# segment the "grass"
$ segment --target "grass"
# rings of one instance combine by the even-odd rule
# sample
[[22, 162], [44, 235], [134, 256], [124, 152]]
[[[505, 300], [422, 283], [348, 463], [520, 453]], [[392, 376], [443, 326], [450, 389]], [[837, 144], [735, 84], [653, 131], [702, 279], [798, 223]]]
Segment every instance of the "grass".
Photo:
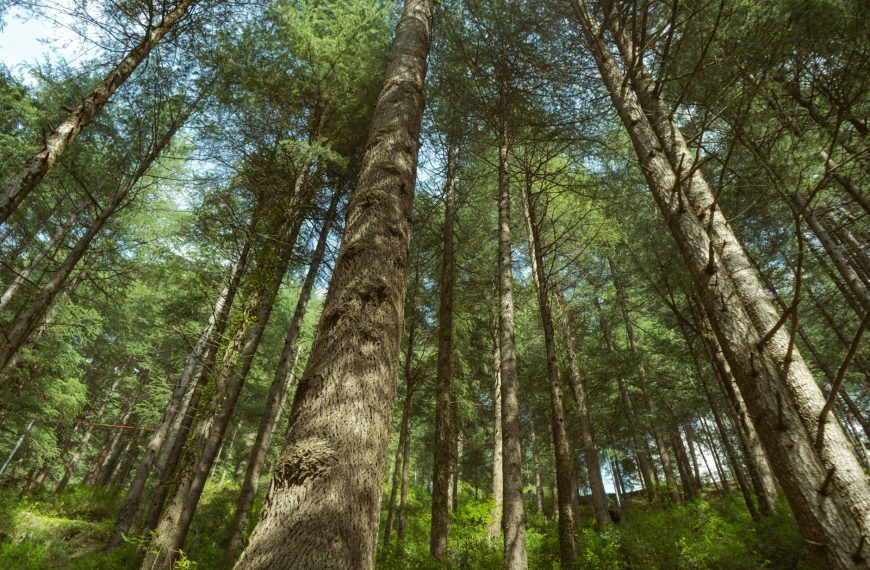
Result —
[[[738, 494], [715, 495], [681, 505], [663, 507], [636, 500], [623, 505], [621, 523], [600, 531], [593, 526], [591, 512], [584, 510], [580, 516], [585, 525], [577, 531], [578, 569], [587, 570], [742, 570], [769, 569], [808, 570], [815, 567], [788, 508], [783, 504], [776, 514], [758, 523], [750, 518]], [[142, 556], [132, 542], [110, 552], [101, 551], [109, 533], [119, 497], [96, 494], [88, 489], [79, 489], [63, 495], [59, 500], [21, 498], [10, 490], [0, 491], [0, 569], [116, 570], [138, 568]], [[187, 542], [182, 568], [219, 569], [223, 562], [222, 541], [227, 531], [238, 488], [231, 484], [223, 486], [208, 483]], [[490, 542], [486, 534], [490, 501], [465, 499], [451, 518], [449, 567], [453, 569], [495, 570], [503, 567], [501, 539]], [[378, 543], [378, 570], [433, 569], [440, 568], [428, 557], [431, 496], [422, 488], [414, 488], [409, 496], [406, 541], [400, 549], [396, 544], [395, 532], [390, 547]], [[557, 521], [528, 511], [527, 542], [530, 568], [545, 570], [559, 568]]]

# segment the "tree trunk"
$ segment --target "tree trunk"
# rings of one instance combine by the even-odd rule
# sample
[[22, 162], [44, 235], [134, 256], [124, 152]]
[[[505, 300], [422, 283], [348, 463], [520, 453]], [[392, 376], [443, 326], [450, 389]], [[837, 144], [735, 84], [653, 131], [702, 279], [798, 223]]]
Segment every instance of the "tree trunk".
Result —
[[279, 406], [287, 389], [286, 380], [297, 352], [297, 345], [308, 302], [315, 283], [326, 248], [330, 232], [337, 213], [338, 205], [343, 193], [343, 182], [339, 181], [324, 219], [323, 225], [302, 286], [282, 351], [261, 418], [255, 442], [250, 454], [244, 479], [236, 505], [235, 515], [227, 541], [226, 555], [229, 560], [234, 561], [242, 546], [243, 533], [247, 527], [266, 457], [271, 445], [271, 437], [278, 419]]
[[[584, 0], [575, 0], [586, 38], [617, 109], [628, 131], [646, 179], [688, 266], [732, 370], [805, 539], [832, 568], [855, 568], [855, 560], [870, 557], [868, 505], [870, 501], [870, 487], [837, 422], [821, 422], [825, 399], [784, 329], [777, 325], [778, 318], [744, 252], [716, 204], [681, 135], [665, 111], [650, 83], [643, 83], [634, 65], [632, 80], [647, 106], [642, 109], [633, 90], [629, 89]], [[694, 172], [689, 184], [680, 183], [684, 172]]]
[[50, 256], [58, 249], [59, 245], [69, 232], [76, 224], [90, 202], [84, 201], [68, 219], [68, 220], [59, 226], [49, 240], [30, 260], [27, 266], [20, 271], [16, 273], [15, 277], [5, 290], [0, 298], [0, 310], [4, 309], [16, 295], [22, 285], [28, 281], [33, 273], [39, 266], [43, 259]]
[[108, 391], [105, 394], [99, 407], [93, 416], [94, 422], [89, 422], [80, 442], [72, 456], [66, 462], [66, 466], [62, 477], [55, 489], [53, 494], [56, 498], [65, 490], [72, 476], [77, 465], [83, 454], [92, 435], [95, 422], [99, 422], [107, 408], [112, 395], [115, 391], [120, 379], [116, 377]]
[[559, 375], [553, 319], [549, 299], [549, 291], [547, 279], [543, 272], [543, 260], [542, 247], [531, 190], [532, 178], [527, 174], [522, 194], [523, 211], [526, 225], [533, 280], [536, 289], [544, 339], [549, 385], [551, 430], [553, 442], [558, 500], [557, 507], [559, 526], [560, 560], [562, 568], [571, 568], [576, 558], [576, 547], [574, 539], [574, 529], [575, 523], [572, 505], [576, 490], [574, 483], [574, 454], [568, 438], [561, 383]]
[[487, 528], [487, 536], [490, 543], [501, 534], [502, 524], [503, 494], [503, 467], [501, 385], [501, 359], [498, 321], [499, 317], [495, 316], [492, 329], [493, 344], [494, 348], [493, 357], [493, 411], [494, 415], [493, 426], [493, 473], [492, 482], [494, 503], [489, 514], [489, 524]]
[[499, 249], [498, 260], [500, 308], [499, 316], [501, 366], [501, 379], [503, 458], [503, 509], [502, 524], [504, 535], [505, 561], [507, 570], [524, 570], [528, 567], [526, 545], [525, 516], [523, 498], [522, 453], [520, 434], [517, 369], [514, 324], [514, 309], [512, 285], [512, 261], [510, 215], [509, 160], [509, 145], [507, 132], [507, 116], [505, 87], [503, 83], [500, 88], [500, 110], [501, 114], [499, 136], [498, 208], [499, 216]]
[[[186, 410], [183, 404], [184, 397], [191, 392], [190, 382], [201, 359], [203, 360], [202, 374], [207, 378], [216, 356], [216, 347], [220, 344], [218, 340], [223, 334], [236, 293], [250, 258], [251, 243], [249, 231], [226, 285], [218, 296], [207, 323], [189, 355], [179, 383], [175, 387], [165, 408], [163, 415], [148, 444], [116, 516], [115, 522], [107, 546], [113, 548], [120, 545], [123, 540], [123, 534], [129, 533], [142, 504], [141, 498], [148, 478], [161, 450], [165, 450], [167, 458], [174, 446], [175, 439], [178, 435], [178, 429], [172, 430], [173, 426], [179, 427], [184, 423], [183, 415], [177, 412]], [[195, 403], [193, 408], [188, 410], [192, 420]], [[198, 391], [199, 386], [192, 388]]]
[[618, 266], [609, 255], [607, 259], [617, 296], [617, 302], [623, 317], [629, 345], [631, 352], [638, 361], [638, 377], [643, 397], [650, 415], [650, 426], [659, 454], [668, 489], [669, 495], [671, 500], [678, 503], [681, 499], [678, 484], [667, 445], [657, 420], [658, 414], [646, 385], [646, 371], [634, 335], [634, 330], [628, 306], [627, 294], [620, 278]]
[[260, 343], [288, 265], [309, 202], [308, 193], [303, 187], [311, 163], [306, 162], [297, 175], [290, 201], [270, 240], [264, 243], [256, 273], [252, 274], [251, 289], [245, 302], [238, 328], [223, 356], [223, 366], [215, 377], [209, 400], [200, 412], [197, 426], [176, 473], [172, 499], [165, 507], [150, 548], [142, 564], [142, 570], [171, 568], [179, 551], [183, 546], [206, 481], [224, 437], [228, 424]]
[[396, 364], [403, 320], [412, 200], [423, 105], [423, 89], [430, 34], [431, 0], [407, 0], [390, 54], [354, 196], [349, 209], [347, 227], [307, 367], [296, 392], [287, 442], [273, 471], [273, 481], [264, 511], [236, 567], [240, 570], [267, 568], [373, 568], [395, 384]]
[[448, 144], [447, 167], [445, 190], [445, 217], [442, 234], [442, 256], [438, 332], [438, 349], [435, 387], [436, 397], [433, 472], [430, 542], [430, 553], [435, 560], [443, 563], [446, 559], [450, 516], [448, 498], [451, 469], [451, 450], [453, 443], [452, 363], [453, 329], [454, 248], [453, 230], [455, 214], [454, 191], [454, 179], [456, 167], [456, 154], [455, 143], [451, 140]]
[[601, 472], [601, 466], [595, 441], [594, 428], [581, 375], [579, 361], [574, 347], [572, 331], [562, 292], [557, 291], [555, 296], [558, 308], [558, 319], [569, 366], [569, 376], [570, 384], [578, 410], [581, 436], [585, 460], [592, 498], [594, 514], [597, 523], [602, 526], [610, 523], [607, 502], [607, 497]]
[[[0, 345], [0, 373], [7, 366], [30, 335], [40, 318], [51, 303], [88, 249], [91, 243], [109, 219], [119, 207], [151, 165], [157, 158], [186, 119], [187, 114], [176, 121], [161, 138], [154, 143], [128, 180], [114, 195], [90, 224], [52, 276], [30, 303], [19, 311]], [[0, 388], [6, 378], [0, 374]]]
[[21, 170], [12, 177], [0, 193], [0, 224], [5, 223], [18, 206], [37, 185], [69, 147], [82, 129], [90, 123], [115, 92], [130, 76], [165, 34], [172, 30], [175, 25], [186, 16], [190, 8], [195, 4], [197, 0], [180, 0], [175, 8], [163, 16], [162, 20], [154, 27], [149, 26], [146, 34], [134, 48], [122, 59], [63, 121], [46, 137], [44, 146], [27, 160]]
[[[658, 481], [653, 479], [655, 473], [647, 444], [646, 434], [642, 434], [637, 424], [633, 404], [624, 378], [621, 374], [617, 376], [618, 391], [621, 403], [641, 472], [648, 501], [652, 502], [655, 498]], [[609, 352], [615, 355], [616, 349], [612, 337], [612, 332], [600, 304], [596, 298], [595, 302], [599, 315], [599, 323]]]
[[702, 489], [702, 485], [698, 461], [694, 443], [694, 437], [693, 428], [690, 421], [684, 424], [684, 428], [686, 439], [686, 443], [691, 461], [693, 476], [699, 495]]
[[670, 437], [674, 451], [683, 489], [686, 497], [690, 499], [699, 497], [699, 490], [694, 478], [694, 476], [687, 452], [678, 425], [674, 424], [670, 431]]

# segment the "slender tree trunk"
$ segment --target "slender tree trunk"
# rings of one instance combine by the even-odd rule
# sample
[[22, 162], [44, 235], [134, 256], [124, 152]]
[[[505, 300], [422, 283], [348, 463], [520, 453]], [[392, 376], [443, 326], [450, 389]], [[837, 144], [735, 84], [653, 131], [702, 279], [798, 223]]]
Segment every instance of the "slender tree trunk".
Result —
[[[140, 444], [144, 431], [140, 429], [136, 429], [129, 439], [123, 454], [124, 460], [110, 485], [116, 489], [122, 488], [125, 483], [127, 478], [132, 470], [132, 468], [138, 457]], [[106, 475], [111, 476], [111, 472]], [[108, 480], [105, 482], [108, 484]]]
[[674, 450], [677, 464], [684, 492], [688, 499], [697, 498], [699, 495], [699, 490], [697, 486], [687, 452], [678, 425], [674, 424], [669, 434]]
[[623, 317], [630, 350], [638, 361], [638, 377], [642, 393], [648, 410], [651, 416], [650, 425], [659, 455], [668, 488], [669, 495], [671, 500], [678, 503], [681, 499], [677, 479], [673, 467], [669, 451], [661, 429], [657, 421], [658, 413], [653, 402], [646, 385], [646, 371], [635, 339], [633, 326], [628, 306], [627, 295], [619, 274], [619, 269], [613, 258], [608, 256], [608, 262], [617, 296], [617, 302]]
[[45, 258], [51, 256], [57, 249], [59, 245], [69, 232], [76, 224], [85, 210], [88, 203], [86, 200], [77, 209], [63, 224], [59, 226], [49, 240], [30, 260], [27, 266], [20, 271], [16, 273], [15, 277], [7, 287], [0, 298], [0, 310], [4, 309], [16, 295], [23, 284], [27, 283], [33, 273], [40, 265]]
[[498, 319], [497, 315], [493, 320], [492, 334], [494, 350], [493, 355], [493, 469], [492, 485], [493, 491], [493, 505], [489, 514], [489, 524], [487, 530], [487, 536], [490, 543], [500, 535], [502, 530], [503, 488], [504, 477], [503, 473], [502, 420], [501, 391], [501, 360]]
[[558, 308], [558, 319], [569, 366], [569, 376], [570, 384], [578, 409], [581, 437], [589, 482], [591, 490], [594, 514], [597, 523], [602, 526], [610, 523], [610, 519], [607, 505], [607, 497], [601, 472], [601, 466], [595, 441], [594, 428], [581, 375], [579, 361], [574, 347], [572, 330], [562, 292], [558, 290], [555, 296]]
[[562, 568], [571, 568], [576, 558], [576, 547], [574, 539], [574, 529], [575, 523], [572, 505], [576, 490], [574, 483], [574, 454], [569, 441], [567, 432], [562, 389], [557, 360], [555, 335], [547, 280], [543, 272], [544, 261], [531, 189], [532, 179], [527, 175], [522, 194], [523, 211], [526, 225], [533, 280], [536, 288], [545, 346], [550, 397], [550, 408], [551, 430], [553, 443], [558, 497], [557, 507], [559, 526], [560, 560]]
[[451, 511], [455, 513], [458, 509], [459, 503], [459, 484], [461, 480], [461, 462], [463, 455], [464, 440], [461, 426], [457, 426], [454, 450], [454, 457], [452, 469], [452, 482], [451, 505]]
[[502, 523], [504, 535], [505, 561], [507, 570], [524, 570], [528, 567], [526, 545], [525, 516], [523, 500], [522, 453], [520, 435], [517, 368], [514, 326], [514, 309], [512, 283], [512, 268], [509, 171], [509, 145], [507, 131], [506, 89], [503, 83], [500, 88], [500, 109], [498, 195], [499, 227], [499, 255], [498, 260], [500, 308], [499, 316], [501, 366], [501, 379], [503, 458], [503, 510]]
[[256, 273], [252, 274], [251, 289], [246, 300], [239, 326], [223, 356], [223, 365], [215, 378], [210, 399], [201, 411], [199, 422], [178, 468], [171, 501], [165, 507], [155, 536], [142, 564], [142, 570], [170, 568], [174, 562], [178, 552], [183, 546], [203, 489], [220, 447], [240, 393], [249, 372], [287, 268], [309, 201], [304, 184], [311, 163], [306, 163], [298, 172], [290, 202], [272, 234], [275, 243], [268, 242], [263, 245]]
[[412, 411], [409, 409], [407, 429], [403, 447], [402, 470], [400, 497], [399, 505], [397, 513], [397, 540], [400, 550], [404, 550], [407, 522], [407, 502], [410, 480], [409, 476], [410, 468], [410, 451]]
[[[174, 445], [173, 425], [180, 427], [183, 421], [178, 411], [184, 412], [183, 399], [191, 391], [190, 382], [201, 359], [205, 356], [204, 362], [208, 362], [209, 352], [212, 363], [216, 350], [210, 351], [209, 344], [216, 345], [220, 344], [217, 339], [223, 334], [232, 304], [249, 259], [251, 246], [250, 238], [246, 237], [226, 285], [218, 296], [207, 323], [189, 355], [180, 380], [174, 389], [168, 401], [161, 419], [147, 446], [116, 516], [115, 523], [107, 545], [112, 548], [121, 544], [124, 534], [129, 533], [141, 505], [142, 495], [149, 476], [159, 453], [164, 449], [168, 452]], [[212, 366], [203, 364], [203, 374], [207, 375], [207, 371]]]
[[395, 386], [396, 364], [403, 320], [413, 190], [423, 104], [423, 87], [430, 36], [431, 0], [406, 0], [390, 52], [382, 90], [374, 112], [369, 142], [362, 161], [359, 180], [349, 210], [347, 226], [309, 361], [295, 396], [287, 442], [275, 467], [267, 504], [236, 567], [240, 570], [268, 568], [355, 568], [363, 570], [373, 567]]
[[[647, 181], [687, 264], [732, 370], [803, 534], [831, 568], [855, 568], [855, 559], [870, 558], [870, 517], [866, 516], [870, 499], [870, 487], [840, 427], [822, 414], [826, 402], [823, 396], [772, 307], [744, 251], [719, 209], [678, 129], [674, 126], [650, 83], [638, 74], [638, 65], [633, 66], [631, 81], [647, 106], [642, 109], [635, 92], [625, 88], [626, 82], [584, 1], [574, 0], [586, 38], [619, 114], [630, 135]], [[681, 182], [684, 172], [695, 172], [687, 185]]]
[[100, 406], [92, 417], [94, 421], [88, 423], [84, 433], [80, 442], [72, 456], [67, 460], [63, 475], [53, 493], [55, 497], [59, 496], [66, 488], [80, 460], [86, 449], [93, 432], [95, 422], [99, 422], [103, 416], [109, 404], [112, 395], [115, 391], [120, 379], [116, 377], [111, 386], [102, 399]]
[[266, 406], [262, 414], [255, 442], [251, 451], [244, 479], [236, 505], [236, 511], [228, 538], [226, 551], [228, 559], [234, 561], [242, 546], [243, 534], [247, 526], [256, 495], [259, 481], [271, 443], [271, 437], [278, 419], [279, 406], [286, 391], [286, 380], [291, 368], [297, 349], [298, 340], [310, 297], [322, 262], [331, 230], [342, 194], [342, 184], [339, 180], [328, 209], [297, 302], [275, 374], [267, 397]]
[[694, 444], [694, 435], [691, 421], [689, 421], [684, 424], [684, 428], [686, 439], [686, 443], [691, 461], [694, 481], [700, 495], [702, 488], [701, 479], [698, 460]]
[[448, 498], [451, 468], [451, 448], [453, 444], [452, 364], [453, 330], [454, 246], [453, 230], [455, 214], [454, 191], [454, 179], [456, 167], [456, 153], [455, 144], [452, 139], [448, 146], [446, 182], [444, 191], [445, 203], [445, 217], [442, 234], [442, 255], [438, 333], [438, 347], [435, 389], [436, 394], [435, 431], [430, 541], [430, 553], [435, 560], [443, 563], [446, 559], [450, 516]]
[[717, 472], [719, 477], [719, 481], [725, 493], [730, 492], [730, 487], [725, 470], [724, 470], [715, 441], [711, 433], [708, 425], [705, 419], [700, 417], [702, 429], [706, 438], [708, 447], [710, 451]]
[[[104, 466], [112, 451], [119, 447], [119, 442], [122, 434], [120, 429], [112, 429], [107, 435], [93, 462], [92, 467], [84, 477], [83, 484], [88, 485], [95, 484], [101, 478]], [[126, 425], [128, 421], [133, 414], [133, 409], [140, 397], [145, 383], [147, 379], [148, 372], [144, 370], [139, 372], [138, 382], [140, 383], [124, 397], [121, 408], [113, 421], [114, 425]]]
[[[655, 498], [658, 481], [654, 479], [655, 473], [647, 444], [646, 436], [642, 434], [637, 424], [633, 404], [624, 378], [621, 374], [617, 376], [618, 389], [621, 403], [641, 472], [648, 501], [652, 502]], [[609, 352], [615, 354], [616, 350], [612, 337], [612, 332], [600, 304], [596, 299], [595, 303], [598, 310], [601, 329]]]
[[[0, 345], [0, 373], [7, 366], [31, 334], [39, 320], [74, 270], [94, 239], [108, 220], [121, 205], [139, 180], [158, 157], [185, 120], [186, 116], [175, 122], [163, 136], [151, 146], [147, 154], [140, 162], [134, 172], [89, 225], [51, 278], [31, 301], [19, 311]], [[6, 378], [0, 374], [0, 388]]]
[[36, 187], [57, 161], [71, 145], [82, 129], [91, 122], [119, 87], [124, 83], [158, 43], [162, 37], [173, 29], [177, 23], [185, 17], [197, 0], [181, 0], [174, 9], [164, 15], [161, 21], [153, 27], [149, 25], [147, 33], [133, 49], [122, 59], [63, 121], [46, 137], [44, 146], [27, 160], [21, 170], [12, 177], [0, 193], [0, 224], [4, 223], [32, 190]]
[[387, 512], [387, 516], [384, 534], [384, 545], [387, 546], [390, 544], [394, 518], [398, 519], [396, 500], [400, 485], [402, 485], [401, 476], [404, 471], [404, 453], [406, 441], [409, 436], [411, 409], [413, 392], [411, 390], [411, 385], [406, 383], [406, 396], [401, 417], [399, 439], [397, 443], [390, 497]]
[[0, 476], [1, 478], [8, 466], [22, 444], [26, 436], [32, 428], [35, 421], [35, 419], [31, 419], [24, 431], [19, 437], [16, 442], [3, 464], [0, 468]]

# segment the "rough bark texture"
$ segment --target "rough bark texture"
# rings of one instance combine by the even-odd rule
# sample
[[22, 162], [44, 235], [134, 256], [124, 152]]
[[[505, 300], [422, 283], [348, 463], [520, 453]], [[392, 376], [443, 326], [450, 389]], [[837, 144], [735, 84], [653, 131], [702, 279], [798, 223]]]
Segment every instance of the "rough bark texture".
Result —
[[61, 123], [46, 137], [44, 146], [28, 159], [20, 171], [12, 177], [0, 193], [0, 224], [4, 223], [26, 197], [37, 185], [69, 147], [82, 129], [90, 123], [119, 87], [124, 83], [147, 56], [160, 39], [185, 17], [197, 0], [181, 0], [174, 9], [168, 12], [156, 26], [151, 27], [139, 43], [129, 52]]
[[430, 38], [431, 0], [407, 0], [396, 31], [355, 193], [349, 209], [347, 227], [306, 370], [298, 386], [292, 408], [288, 439], [273, 472], [272, 485], [259, 521], [236, 567], [241, 570], [307, 568], [373, 568], [379, 514], [395, 388], [396, 364], [403, 320], [412, 203], [423, 100], [423, 88]]
[[509, 173], [509, 146], [506, 129], [505, 89], [502, 85], [501, 102], [502, 114], [499, 137], [498, 209], [499, 213], [498, 253], [499, 315], [501, 370], [503, 480], [503, 505], [502, 526], [504, 534], [505, 562], [507, 570], [524, 570], [528, 567], [526, 545], [525, 514], [523, 500], [522, 454], [520, 434], [517, 368], [514, 323], [514, 308], [512, 284], [512, 268]]
[[535, 284], [544, 337], [549, 385], [551, 426], [555, 461], [557, 495], [558, 501], [557, 507], [559, 526], [560, 561], [563, 568], [571, 568], [576, 557], [576, 547], [574, 539], [574, 521], [573, 502], [576, 491], [574, 484], [574, 455], [568, 437], [564, 407], [564, 401], [557, 359], [555, 333], [552, 312], [549, 299], [549, 289], [547, 277], [544, 273], [544, 262], [540, 237], [531, 188], [531, 180], [527, 179], [522, 194], [533, 280]]
[[338, 205], [342, 195], [340, 182], [334, 193], [323, 223], [297, 302], [291, 322], [267, 398], [266, 405], [261, 417], [256, 438], [249, 457], [245, 475], [236, 504], [236, 511], [227, 542], [226, 552], [228, 557], [234, 560], [242, 545], [242, 538], [250, 517], [256, 495], [260, 477], [271, 445], [271, 437], [278, 419], [282, 395], [287, 389], [286, 380], [294, 361], [300, 332], [310, 296], [314, 286], [327, 245], [330, 232], [337, 213]]
[[442, 235], [442, 255], [438, 333], [438, 347], [435, 389], [436, 395], [434, 455], [430, 542], [430, 553], [435, 560], [442, 562], [446, 560], [449, 523], [450, 519], [448, 498], [450, 482], [453, 439], [453, 412], [451, 383], [452, 374], [453, 320], [454, 243], [453, 229], [455, 214], [454, 185], [456, 150], [452, 141], [448, 145], [446, 181], [444, 193], [445, 203], [445, 216]]
[[[818, 423], [825, 400], [797, 350], [789, 350], [791, 340], [782, 328], [770, 334], [778, 318], [742, 248], [717, 205], [681, 135], [665, 113], [649, 83], [636, 88], [647, 103], [643, 109], [634, 91], [626, 87], [627, 83], [597, 27], [594, 17], [582, 0], [574, 0], [583, 31], [616, 108], [630, 136], [648, 184], [701, 294], [704, 307], [743, 395], [775, 471], [796, 516], [802, 535], [830, 568], [856, 568], [870, 556], [870, 487], [841, 429], [835, 422]], [[695, 171], [690, 180], [684, 180], [685, 173]], [[637, 65], [631, 81], [637, 84]]]

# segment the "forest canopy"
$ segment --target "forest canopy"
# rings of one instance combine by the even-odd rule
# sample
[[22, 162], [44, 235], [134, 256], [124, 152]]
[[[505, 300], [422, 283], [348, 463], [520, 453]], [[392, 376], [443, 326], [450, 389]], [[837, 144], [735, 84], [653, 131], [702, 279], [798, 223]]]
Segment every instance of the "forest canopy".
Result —
[[[558, 0], [0, 0], [0, 88], [0, 568], [282, 569], [858, 569], [870, 566], [870, 193], [870, 11], [861, 0]], [[36, 59], [21, 38], [36, 25], [66, 44], [45, 44]]]

